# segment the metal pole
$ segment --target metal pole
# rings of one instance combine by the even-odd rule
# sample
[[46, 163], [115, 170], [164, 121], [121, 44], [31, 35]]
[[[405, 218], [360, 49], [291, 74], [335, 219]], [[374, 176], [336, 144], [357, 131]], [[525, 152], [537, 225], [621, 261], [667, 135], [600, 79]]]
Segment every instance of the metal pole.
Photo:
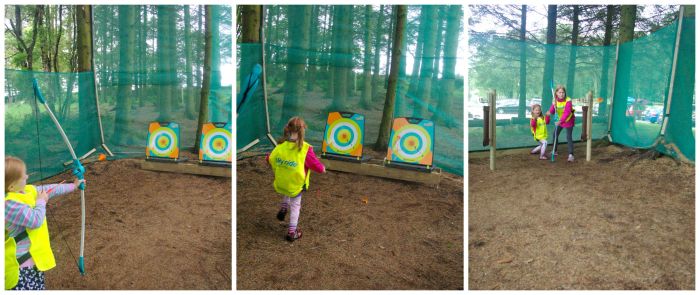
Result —
[[[95, 100], [97, 112], [98, 124], [100, 132], [101, 146], [110, 156], [114, 156], [110, 149], [106, 145], [104, 137], [104, 133], [101, 118], [101, 114], [99, 100], [97, 90], [96, 73], [95, 69], [94, 38], [94, 29], [93, 14], [94, 16], [93, 5], [90, 9], [91, 41], [91, 64], [93, 76], [93, 89]], [[86, 157], [90, 155], [90, 153], [83, 156]]]
[[612, 142], [611, 131], [611, 127], [613, 114], [613, 110], [615, 93], [616, 86], [617, 68], [619, 56], [619, 52], [620, 42], [618, 38], [617, 42], [616, 49], [615, 63], [614, 68], [613, 83], [612, 92], [610, 100], [609, 116], [607, 132], [607, 136], [609, 141]]
[[488, 93], [489, 99], [489, 131], [490, 153], [490, 170], [495, 170], [495, 163], [496, 141], [496, 113], [495, 109], [496, 91], [495, 88], [493, 91]]
[[671, 103], [673, 96], [674, 85], [677, 67], [678, 54], [679, 50], [679, 46], [683, 22], [684, 8], [681, 4], [679, 12], [679, 18], [674, 51], [671, 76], [668, 95], [667, 101], [666, 103], [664, 116], [661, 130], [660, 135], [664, 137], [668, 124], [668, 117], [670, 113]]

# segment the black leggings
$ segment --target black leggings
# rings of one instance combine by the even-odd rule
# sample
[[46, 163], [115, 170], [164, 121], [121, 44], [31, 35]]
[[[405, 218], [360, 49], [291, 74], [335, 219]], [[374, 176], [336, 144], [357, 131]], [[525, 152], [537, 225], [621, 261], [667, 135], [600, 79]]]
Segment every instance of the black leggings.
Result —
[[[562, 129], [566, 129], [568, 146], [568, 153], [572, 155], [573, 155], [574, 151], [573, 142], [573, 135], [572, 137], [573, 130], [573, 126], [571, 127], [565, 127], [555, 126], [556, 141], [559, 142], [559, 137], [562, 130]], [[552, 152], [554, 153], [556, 150], [556, 146], [558, 145], [554, 145], [553, 148]]]

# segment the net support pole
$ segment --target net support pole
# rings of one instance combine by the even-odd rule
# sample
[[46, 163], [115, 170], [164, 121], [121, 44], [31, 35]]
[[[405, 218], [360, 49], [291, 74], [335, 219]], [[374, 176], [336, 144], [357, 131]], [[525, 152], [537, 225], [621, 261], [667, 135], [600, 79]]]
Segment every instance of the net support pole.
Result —
[[[94, 94], [97, 112], [97, 116], [100, 133], [100, 146], [107, 152], [109, 156], [113, 157], [114, 155], [105, 143], [103, 126], [101, 119], [101, 114], [99, 100], [97, 90], [97, 80], [95, 68], [94, 39], [94, 21], [93, 23], [94, 15], [94, 6], [91, 6], [90, 11], [90, 16], [91, 50], [91, 63], [93, 79]], [[83, 158], [87, 158], [95, 150], [93, 150], [80, 157]]]
[[616, 51], [614, 69], [612, 88], [612, 92], [610, 100], [610, 107], [608, 110], [609, 114], [608, 117], [609, 117], [608, 121], [607, 136], [609, 141], [612, 142], [611, 132], [611, 128], [613, 113], [614, 101], [616, 85], [617, 71], [619, 56], [619, 51], [620, 43], [619, 39], [617, 40]]
[[489, 133], [490, 155], [490, 170], [495, 170], [495, 164], [496, 142], [496, 114], [495, 109], [496, 93], [495, 89], [488, 93], [489, 105]]
[[679, 18], [676, 36], [674, 50], [671, 75], [668, 94], [665, 109], [662, 126], [660, 134], [661, 137], [664, 137], [668, 125], [671, 105], [672, 100], [673, 96], [674, 87], [677, 68], [677, 62], [678, 58], [683, 21], [684, 13], [684, 8], [681, 4], [679, 12]]
[[588, 136], [587, 135], [586, 152], [586, 162], [590, 162], [591, 158], [592, 136], [592, 124], [593, 102], [593, 95], [591, 90], [587, 94], [587, 100], [588, 110], [586, 118], [585, 117], [587, 124], [587, 128], [586, 132]]

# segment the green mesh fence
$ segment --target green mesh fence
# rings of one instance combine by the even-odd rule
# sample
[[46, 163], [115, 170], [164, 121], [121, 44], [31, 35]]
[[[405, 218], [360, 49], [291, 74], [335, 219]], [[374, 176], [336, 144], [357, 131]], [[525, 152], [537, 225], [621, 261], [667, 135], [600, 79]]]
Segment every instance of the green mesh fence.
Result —
[[[600, 139], [610, 133], [613, 142], [636, 148], [648, 148], [655, 146], [659, 151], [679, 157], [678, 150], [685, 157], [694, 162], [694, 79], [687, 79], [694, 76], [694, 55], [694, 19], [685, 17], [679, 51], [679, 66], [676, 73], [676, 80], [666, 136], [661, 138], [662, 125], [671, 79], [672, 66], [677, 30], [677, 22], [663, 28], [649, 35], [620, 45], [616, 74], [615, 64], [616, 46], [588, 46], [544, 45], [505, 39], [486, 34], [470, 36], [471, 56], [469, 66], [468, 123], [469, 129], [469, 151], [487, 150], [489, 146], [483, 146], [483, 106], [487, 105], [487, 92], [496, 89], [497, 149], [535, 146], [529, 126], [530, 106], [535, 103], [541, 104], [545, 112], [552, 103], [552, 84], [566, 86], [568, 95], [573, 99], [576, 118], [574, 140], [580, 139], [582, 124], [582, 106], [586, 105], [586, 93], [590, 90], [594, 96], [592, 135], [594, 139]], [[553, 141], [554, 124], [549, 125], [550, 144]], [[612, 109], [611, 129], [608, 128], [611, 105]]]
[[[306, 140], [320, 150], [327, 114], [331, 111], [348, 111], [365, 115], [365, 146], [372, 148], [378, 136], [386, 92], [388, 72], [387, 62], [390, 49], [394, 6], [361, 6], [335, 5], [331, 6], [264, 6], [265, 52], [268, 100], [272, 136], [279, 138], [288, 119], [293, 116], [302, 116], [309, 127], [306, 134]], [[463, 63], [466, 48], [458, 50], [458, 43], [465, 38], [462, 27], [463, 6], [409, 6], [399, 73], [394, 117], [417, 117], [433, 120], [436, 124], [434, 165], [452, 173], [463, 175], [463, 108], [464, 75], [456, 66]], [[265, 115], [261, 85], [240, 109], [237, 115], [237, 145], [240, 149], [256, 139], [262, 141], [252, 151], [271, 151], [272, 145], [266, 137]], [[241, 82], [251, 71], [253, 65], [262, 63], [260, 43], [239, 43], [237, 47], [238, 84], [237, 92], [241, 92]]]
[[[79, 157], [94, 148], [102, 153], [95, 87], [99, 100], [99, 112], [104, 132], [104, 141], [116, 157], [144, 157], [149, 121], [172, 121], [180, 123], [180, 148], [191, 149], [195, 143], [198, 118], [204, 60], [205, 6], [117, 6], [93, 5], [93, 34], [95, 81], [92, 72], [76, 73], [54, 73], [5, 70], [5, 82], [6, 154], [20, 157], [27, 163], [29, 172], [39, 172], [30, 176], [32, 180], [53, 175], [67, 169], [61, 164], [71, 158], [56, 128], [43, 107], [39, 108], [38, 127], [35, 112], [35, 100], [32, 88], [32, 78], [36, 78], [51, 108], [65, 130]], [[211, 6], [212, 31], [211, 84], [209, 88], [207, 121], [227, 122], [231, 119], [232, 99], [232, 31], [231, 6]]]

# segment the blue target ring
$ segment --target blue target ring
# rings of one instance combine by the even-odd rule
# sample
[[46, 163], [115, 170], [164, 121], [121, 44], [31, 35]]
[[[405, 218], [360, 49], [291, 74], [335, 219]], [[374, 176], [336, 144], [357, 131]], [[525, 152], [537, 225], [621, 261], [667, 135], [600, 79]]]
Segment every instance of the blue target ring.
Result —
[[[404, 152], [410, 155], [418, 154], [422, 148], [423, 144], [421, 137], [414, 133], [410, 133], [404, 135], [400, 140], [400, 144]], [[414, 140], [417, 142], [412, 142]]]

